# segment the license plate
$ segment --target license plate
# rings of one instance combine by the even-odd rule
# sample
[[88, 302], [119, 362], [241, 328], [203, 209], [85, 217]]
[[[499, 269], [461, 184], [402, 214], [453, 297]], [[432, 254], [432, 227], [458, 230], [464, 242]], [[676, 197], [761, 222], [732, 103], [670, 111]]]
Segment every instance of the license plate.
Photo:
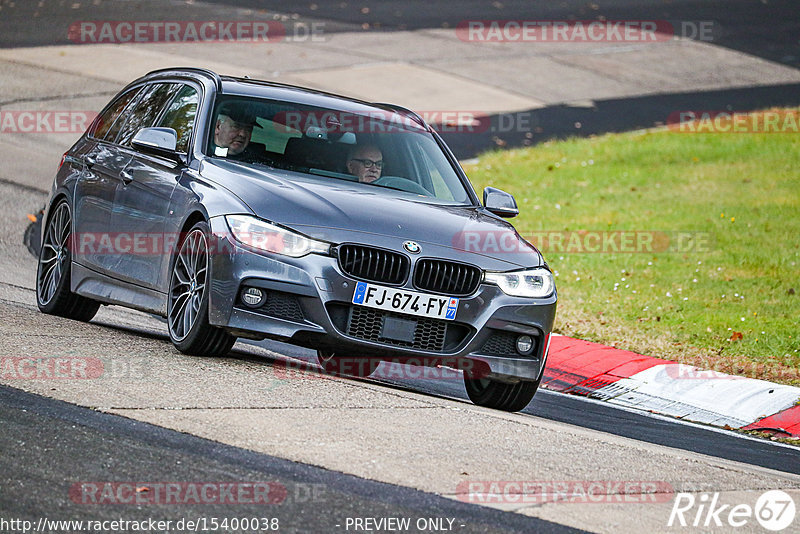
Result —
[[417, 316], [448, 320], [455, 319], [459, 301], [457, 298], [428, 294], [380, 286], [363, 282], [357, 282], [352, 300], [353, 304], [389, 311]]

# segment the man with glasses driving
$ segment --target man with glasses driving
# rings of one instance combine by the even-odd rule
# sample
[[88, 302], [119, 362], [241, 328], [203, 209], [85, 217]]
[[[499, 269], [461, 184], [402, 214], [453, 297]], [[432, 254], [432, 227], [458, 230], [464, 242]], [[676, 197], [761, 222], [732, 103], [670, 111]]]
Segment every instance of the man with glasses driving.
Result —
[[348, 172], [356, 176], [359, 182], [368, 183], [374, 182], [380, 178], [383, 166], [382, 153], [380, 149], [376, 146], [371, 144], [354, 146], [348, 155], [346, 167]]

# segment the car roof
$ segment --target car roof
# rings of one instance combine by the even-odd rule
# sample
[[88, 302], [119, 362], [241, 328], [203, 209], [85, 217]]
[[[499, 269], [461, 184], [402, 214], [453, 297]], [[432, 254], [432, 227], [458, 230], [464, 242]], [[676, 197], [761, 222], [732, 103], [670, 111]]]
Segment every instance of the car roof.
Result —
[[429, 127], [417, 113], [397, 105], [370, 102], [305, 87], [270, 81], [224, 75], [219, 75], [211, 70], [191, 67], [180, 67], [155, 70], [136, 81], [147, 81], [160, 78], [178, 76], [196, 79], [201, 78], [215, 85], [219, 94], [258, 97], [330, 109], [342, 110], [355, 113], [366, 113], [378, 111], [389, 111], [411, 119], [427, 130]]

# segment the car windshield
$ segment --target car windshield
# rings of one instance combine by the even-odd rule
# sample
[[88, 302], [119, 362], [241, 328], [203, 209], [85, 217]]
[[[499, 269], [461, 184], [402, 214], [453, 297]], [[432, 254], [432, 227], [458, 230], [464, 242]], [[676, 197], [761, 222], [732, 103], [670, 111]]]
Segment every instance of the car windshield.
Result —
[[318, 176], [324, 179], [350, 181], [364, 187], [379, 187], [394, 191], [401, 191], [403, 195], [463, 205], [470, 197], [455, 170], [432, 135], [411, 118], [398, 112], [373, 110], [356, 112], [328, 109], [263, 99], [223, 96], [216, 102], [206, 154], [212, 157], [223, 158]]

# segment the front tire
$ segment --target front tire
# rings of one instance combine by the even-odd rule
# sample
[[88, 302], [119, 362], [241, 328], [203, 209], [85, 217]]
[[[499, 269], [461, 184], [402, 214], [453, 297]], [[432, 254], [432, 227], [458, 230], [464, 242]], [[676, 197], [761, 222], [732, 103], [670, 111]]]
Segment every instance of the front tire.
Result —
[[491, 379], [474, 377], [465, 372], [464, 377], [465, 387], [469, 398], [476, 405], [509, 412], [516, 412], [525, 408], [533, 398], [538, 388], [540, 381], [521, 381], [514, 383], [506, 383]]
[[209, 225], [204, 221], [200, 221], [192, 227], [181, 242], [173, 263], [170, 280], [167, 317], [170, 338], [173, 344], [182, 353], [199, 356], [222, 356], [228, 353], [237, 339], [221, 328], [210, 325], [208, 318], [209, 286], [209, 255], [208, 236], [210, 232]]
[[39, 254], [36, 282], [37, 304], [40, 311], [44, 313], [86, 322], [92, 319], [100, 307], [100, 303], [71, 292], [71, 266], [72, 226], [70, 207], [66, 200], [61, 200], [52, 210], [45, 228], [45, 234]]

